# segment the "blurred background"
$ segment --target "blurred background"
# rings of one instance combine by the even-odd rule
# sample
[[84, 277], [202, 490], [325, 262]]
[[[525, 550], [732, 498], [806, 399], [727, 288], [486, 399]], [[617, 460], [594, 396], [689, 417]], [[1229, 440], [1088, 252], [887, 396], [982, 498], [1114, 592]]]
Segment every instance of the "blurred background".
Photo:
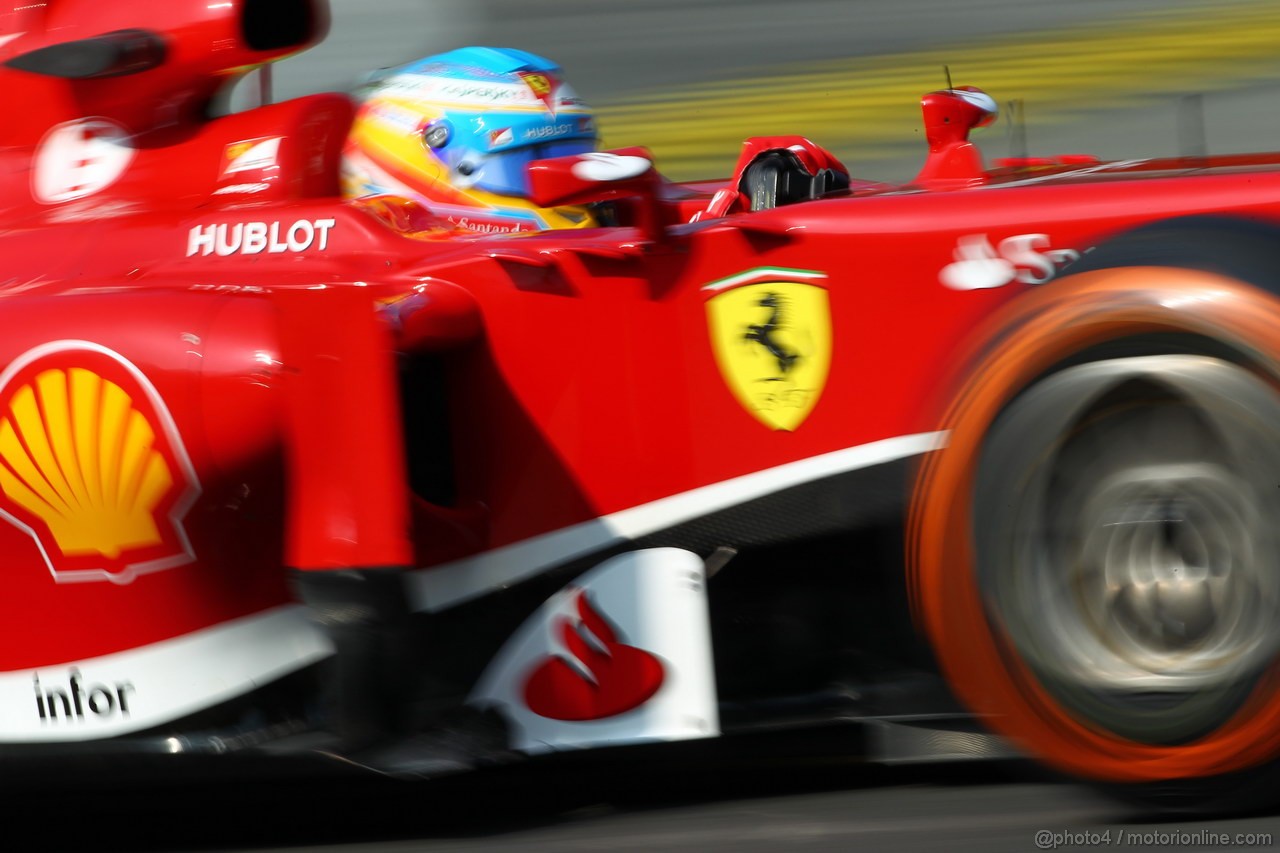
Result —
[[[1110, 160], [1198, 152], [1200, 113], [1207, 147], [1213, 153], [1280, 149], [1280, 5], [1270, 0], [797, 0], [333, 0], [333, 29], [325, 44], [276, 67], [276, 92], [280, 99], [316, 91], [352, 89], [369, 72], [469, 43], [517, 47], [547, 56], [563, 65], [569, 81], [597, 112], [605, 147], [645, 144], [655, 151], [660, 169], [674, 179], [725, 177], [745, 136], [800, 133], [833, 150], [859, 178], [903, 181], [916, 173], [924, 152], [917, 99], [928, 90], [945, 87], [944, 65], [949, 66], [955, 85], [980, 85], [1002, 105], [1021, 100], [1028, 154], [1090, 153]], [[975, 135], [989, 158], [1019, 153], [1007, 107], [999, 122]], [[1200, 94], [1200, 108], [1188, 108], [1188, 94]]]

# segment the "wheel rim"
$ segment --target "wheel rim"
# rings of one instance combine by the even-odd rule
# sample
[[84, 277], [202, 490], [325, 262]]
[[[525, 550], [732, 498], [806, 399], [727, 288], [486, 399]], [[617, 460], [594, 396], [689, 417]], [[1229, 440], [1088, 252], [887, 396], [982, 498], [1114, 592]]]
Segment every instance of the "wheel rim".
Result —
[[1270, 521], [1280, 516], [1280, 437], [1280, 401], [1269, 387], [1236, 365], [1191, 355], [1117, 359], [1081, 366], [1054, 375], [1014, 402], [995, 424], [984, 446], [974, 498], [974, 533], [980, 585], [990, 616], [1049, 693], [1083, 720], [1130, 739], [1150, 743], [1183, 743], [1218, 727], [1234, 715], [1280, 646], [1280, 567]]

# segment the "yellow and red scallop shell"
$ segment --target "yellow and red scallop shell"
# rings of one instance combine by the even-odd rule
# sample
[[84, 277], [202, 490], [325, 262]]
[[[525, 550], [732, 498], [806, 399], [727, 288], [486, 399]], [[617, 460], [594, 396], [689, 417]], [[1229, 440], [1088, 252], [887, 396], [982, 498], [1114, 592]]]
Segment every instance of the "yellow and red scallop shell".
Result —
[[150, 546], [162, 542], [153, 511], [173, 485], [173, 475], [163, 454], [155, 446], [156, 430], [124, 389], [87, 369], [46, 369], [11, 394], [0, 423], [0, 488], [11, 501], [45, 522], [59, 549], [67, 556], [100, 554], [113, 559], [128, 550]]

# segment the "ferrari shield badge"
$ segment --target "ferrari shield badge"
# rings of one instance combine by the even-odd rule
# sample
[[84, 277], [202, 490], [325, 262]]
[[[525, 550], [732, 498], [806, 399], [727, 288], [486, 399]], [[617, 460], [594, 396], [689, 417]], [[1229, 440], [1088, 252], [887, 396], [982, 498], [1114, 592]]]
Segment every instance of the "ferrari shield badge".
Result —
[[794, 431], [811, 413], [821, 394], [829, 371], [833, 338], [825, 273], [783, 268], [759, 268], [704, 285], [709, 332], [715, 357], [721, 373], [734, 396], [747, 411], [772, 430]]

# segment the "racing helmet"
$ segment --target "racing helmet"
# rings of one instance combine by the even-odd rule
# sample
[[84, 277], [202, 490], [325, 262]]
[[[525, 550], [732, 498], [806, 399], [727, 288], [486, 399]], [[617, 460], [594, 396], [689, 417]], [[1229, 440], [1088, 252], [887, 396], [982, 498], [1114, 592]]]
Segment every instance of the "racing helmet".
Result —
[[596, 129], [592, 114], [563, 79], [561, 69], [551, 61], [529, 53], [508, 48], [466, 47], [416, 61], [384, 73], [368, 85], [344, 148], [342, 175], [343, 195], [349, 199], [391, 194], [415, 199], [455, 227], [489, 234], [595, 226], [594, 216], [584, 207], [539, 208], [528, 199], [527, 165], [534, 160], [589, 152], [596, 149]]

